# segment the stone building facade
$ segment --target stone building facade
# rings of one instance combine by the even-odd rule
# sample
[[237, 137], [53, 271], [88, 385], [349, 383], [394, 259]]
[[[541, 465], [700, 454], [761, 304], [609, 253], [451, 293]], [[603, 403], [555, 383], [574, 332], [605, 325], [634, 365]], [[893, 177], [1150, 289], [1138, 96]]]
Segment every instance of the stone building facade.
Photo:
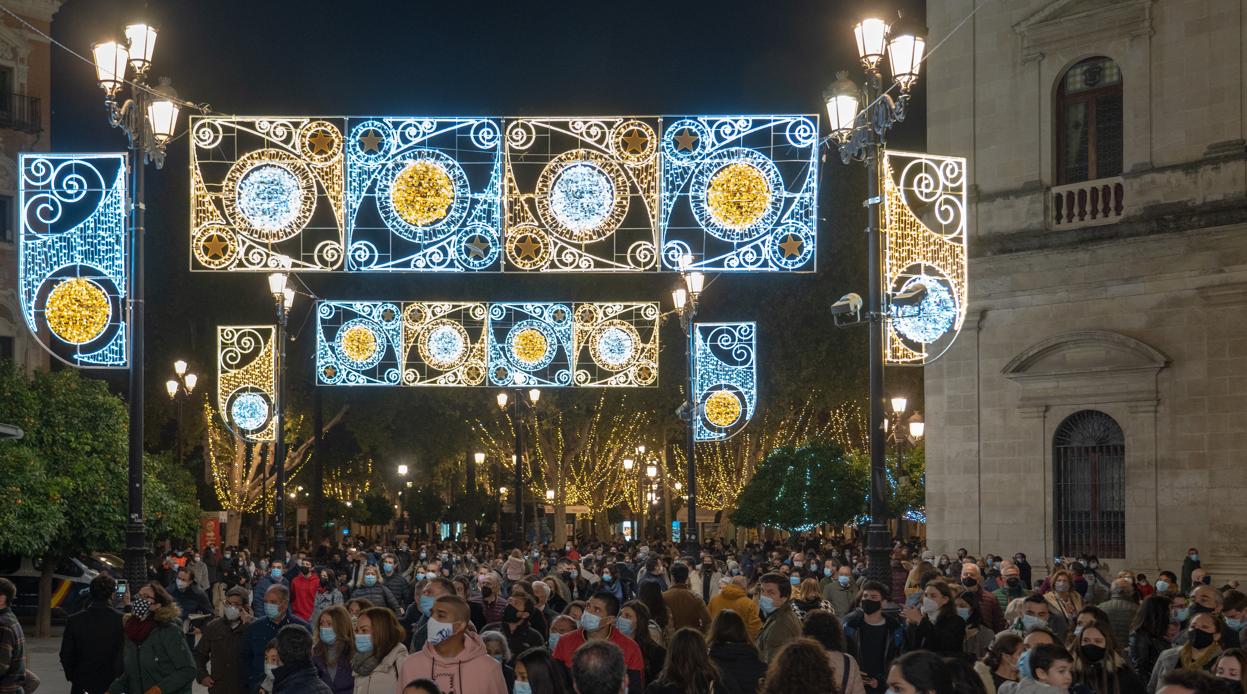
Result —
[[[964, 330], [948, 353], [925, 370], [929, 540], [934, 549], [1009, 554], [1023, 550], [1035, 564], [1087, 551], [1153, 576], [1158, 567], [1177, 569], [1190, 546], [1198, 546], [1205, 566], [1219, 579], [1247, 576], [1247, 281], [1247, 4], [1225, 0], [1013, 0], [987, 3], [930, 57], [927, 67], [929, 152], [968, 156], [971, 180], [969, 313]], [[970, 14], [977, 0], [935, 0], [927, 4], [932, 45]]]
[[[50, 147], [51, 44], [7, 14], [0, 16], [0, 360], [14, 360], [21, 369], [28, 371], [48, 367], [50, 357], [29, 332], [22, 317], [18, 289], [18, 221], [20, 212], [17, 208], [19, 180], [18, 154], [27, 151], [48, 151]], [[14, 0], [4, 5], [46, 35], [50, 35], [52, 18], [62, 4], [61, 0]]]

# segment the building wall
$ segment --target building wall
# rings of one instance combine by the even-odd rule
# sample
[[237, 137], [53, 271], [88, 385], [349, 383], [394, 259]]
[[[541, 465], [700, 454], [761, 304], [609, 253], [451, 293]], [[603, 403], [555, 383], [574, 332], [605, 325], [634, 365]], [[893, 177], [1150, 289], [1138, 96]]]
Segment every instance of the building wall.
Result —
[[[0, 127], [0, 196], [10, 197], [9, 218], [10, 240], [0, 240], [0, 339], [8, 338], [12, 341], [14, 361], [24, 370], [47, 369], [50, 357], [30, 333], [22, 317], [18, 292], [18, 257], [17, 248], [18, 226], [17, 194], [19, 182], [18, 154], [25, 151], [48, 151], [50, 146], [51, 78], [51, 46], [47, 41], [8, 15], [0, 15], [0, 69], [7, 69], [12, 75], [12, 92], [39, 99], [41, 132], [31, 133], [8, 127]], [[18, 14], [44, 34], [51, 35], [51, 19], [61, 5], [61, 0], [20, 0], [6, 3], [7, 7]], [[0, 99], [10, 100], [10, 94], [2, 94]]]
[[[1247, 306], [1247, 148], [1244, 144], [1246, 3], [1226, 0], [1018, 0], [984, 6], [928, 61], [928, 148], [932, 153], [968, 156], [971, 179], [969, 319], [959, 339], [943, 358], [926, 369], [929, 540], [938, 551], [965, 546], [975, 552], [1026, 552], [1032, 561], [1053, 556], [1053, 433], [1065, 416], [1082, 409], [1097, 409], [1117, 419], [1126, 437], [1126, 554], [1124, 563], [1137, 570], [1176, 569], [1189, 546], [1199, 546], [1205, 566], [1219, 577], [1247, 577], [1247, 517], [1237, 511], [1247, 492], [1247, 321], [1240, 319]], [[1060, 225], [1054, 215], [1054, 100], [1063, 71], [1084, 58], [1102, 55], [1117, 61], [1124, 77], [1123, 214], [1101, 223]], [[973, 9], [974, 0], [928, 3], [931, 43], [946, 36]]]

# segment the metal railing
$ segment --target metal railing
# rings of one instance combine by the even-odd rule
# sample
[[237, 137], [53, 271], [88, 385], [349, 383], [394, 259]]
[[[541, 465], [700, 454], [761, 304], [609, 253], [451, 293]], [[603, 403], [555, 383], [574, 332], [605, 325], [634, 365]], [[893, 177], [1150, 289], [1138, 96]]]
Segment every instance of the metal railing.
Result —
[[40, 98], [16, 93], [0, 94], [0, 128], [15, 130], [28, 133], [40, 133], [43, 128], [42, 121], [41, 102]]

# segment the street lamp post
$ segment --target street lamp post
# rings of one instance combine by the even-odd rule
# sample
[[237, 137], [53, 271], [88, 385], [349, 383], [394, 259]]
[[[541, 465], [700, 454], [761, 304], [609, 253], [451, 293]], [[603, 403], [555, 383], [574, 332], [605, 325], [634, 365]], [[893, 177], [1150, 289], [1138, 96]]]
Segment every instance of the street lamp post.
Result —
[[[890, 576], [890, 538], [886, 503], [884, 385], [884, 319], [880, 217], [881, 152], [888, 130], [904, 118], [911, 88], [918, 79], [925, 48], [925, 29], [901, 20], [894, 26], [879, 18], [866, 18], [856, 24], [854, 30], [860, 62], [866, 74], [865, 83], [859, 87], [842, 71], [825, 94], [832, 135], [843, 162], [860, 161], [867, 167], [867, 222], [868, 284], [866, 308], [869, 329], [869, 443], [871, 466], [871, 518], [867, 533], [868, 577], [887, 583]], [[890, 95], [891, 87], [885, 88], [880, 65], [886, 53], [898, 94], [895, 100]]]
[[[642, 535], [639, 529], [640, 526], [638, 521], [639, 515], [636, 507], [643, 500], [644, 494], [641, 478], [638, 475], [636, 491], [637, 495], [635, 504], [630, 501], [629, 505], [632, 511], [633, 541], [640, 539]], [[635, 466], [635, 461], [631, 458], [625, 458], [623, 461], [623, 466], [626, 478], [632, 472]]]
[[284, 423], [286, 404], [286, 361], [288, 316], [294, 300], [295, 292], [287, 283], [289, 278], [285, 272], [274, 272], [268, 278], [270, 293], [273, 297], [277, 321], [277, 386], [274, 410], [275, 422], [275, 440], [274, 453], [276, 468], [274, 489], [275, 493], [274, 516], [274, 556], [286, 561], [287, 541], [285, 526], [285, 463], [286, 449], [284, 437]]
[[177, 360], [174, 364], [174, 371], [175, 377], [166, 382], [166, 390], [170, 398], [176, 402], [176, 456], [179, 467], [184, 467], [183, 422], [183, 403], [192, 393], [197, 383], [197, 375], [188, 371], [188, 364], [183, 360]]
[[[144, 261], [143, 248], [145, 219], [144, 176], [146, 163], [150, 161], [160, 169], [163, 165], [166, 145], [174, 133], [180, 106], [166, 78], [155, 88], [149, 86], [148, 80], [157, 34], [156, 29], [138, 22], [125, 27], [125, 42], [111, 40], [95, 44], [92, 48], [98, 83], [106, 94], [105, 102], [110, 124], [123, 129], [128, 136], [131, 183], [130, 216], [131, 259], [129, 295], [129, 439], [128, 462], [128, 514], [126, 527], [125, 574], [132, 585], [140, 585], [146, 578], [146, 539], [143, 505], [144, 384]], [[127, 84], [130, 88], [128, 97], [119, 102]]]
[[511, 413], [515, 439], [514, 446], [514, 492], [513, 499], [517, 521], [518, 534], [516, 542], [518, 547], [523, 544], [526, 536], [525, 529], [525, 516], [523, 506], [523, 474], [524, 460], [523, 419], [525, 409], [535, 414], [535, 407], [541, 396], [541, 390], [534, 388], [527, 391], [528, 398], [525, 402], [524, 391], [517, 389], [513, 397], [504, 391], [497, 394], [496, 400], [500, 409], [505, 411], [509, 403], [512, 408]]
[[685, 541], [689, 554], [696, 554], [698, 546], [698, 528], [696, 514], [696, 470], [695, 441], [696, 403], [694, 391], [695, 369], [694, 351], [695, 321], [700, 296], [704, 288], [704, 276], [701, 272], [691, 271], [693, 256], [686, 255], [681, 258], [682, 285], [672, 291], [673, 301], [686, 337], [686, 353], [687, 367], [686, 400], [677, 413], [686, 422], [686, 433], [687, 485], [688, 489], [687, 500], [688, 523]]

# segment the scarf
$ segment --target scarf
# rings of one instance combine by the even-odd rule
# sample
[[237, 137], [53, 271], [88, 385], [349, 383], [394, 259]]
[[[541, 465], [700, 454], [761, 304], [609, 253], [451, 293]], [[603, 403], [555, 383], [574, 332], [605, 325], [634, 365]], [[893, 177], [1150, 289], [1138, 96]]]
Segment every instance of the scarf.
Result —
[[368, 677], [379, 665], [379, 660], [374, 653], [365, 654], [361, 653], [356, 653], [352, 658], [352, 669], [357, 677]]
[[124, 630], [128, 638], [138, 645], [141, 645], [154, 629], [157, 626], [155, 620], [150, 618], [132, 618], [125, 621]]
[[1179, 658], [1182, 670], [1191, 670], [1195, 669], [1207, 671], [1211, 662], [1215, 660], [1220, 654], [1221, 650], [1215, 646], [1206, 649], [1204, 654], [1198, 658], [1194, 657], [1192, 644], [1188, 642], [1187, 644], [1183, 645], [1179, 653]]

